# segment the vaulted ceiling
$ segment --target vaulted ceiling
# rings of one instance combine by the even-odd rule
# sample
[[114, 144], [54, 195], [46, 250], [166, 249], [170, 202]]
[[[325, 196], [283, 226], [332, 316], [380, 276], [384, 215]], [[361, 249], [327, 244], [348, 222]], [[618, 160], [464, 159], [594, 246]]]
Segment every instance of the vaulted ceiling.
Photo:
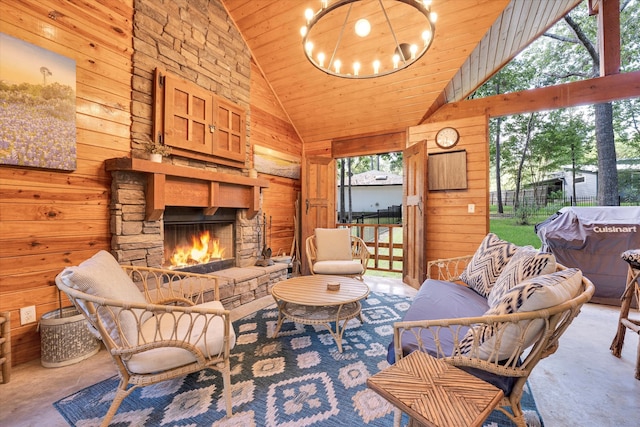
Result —
[[[464, 99], [512, 58], [579, 3], [582, 0], [433, 0], [432, 11], [438, 14], [434, 41], [427, 53], [411, 66], [396, 73], [371, 79], [345, 79], [329, 75], [312, 66], [304, 55], [300, 27], [304, 25], [304, 11], [308, 8], [318, 10], [320, 0], [221, 0], [243, 36], [257, 65], [265, 77], [302, 140], [308, 142], [395, 131], [419, 124], [441, 105]], [[379, 41], [370, 37], [368, 49], [375, 50]], [[394, 0], [382, 0], [391, 6]]]

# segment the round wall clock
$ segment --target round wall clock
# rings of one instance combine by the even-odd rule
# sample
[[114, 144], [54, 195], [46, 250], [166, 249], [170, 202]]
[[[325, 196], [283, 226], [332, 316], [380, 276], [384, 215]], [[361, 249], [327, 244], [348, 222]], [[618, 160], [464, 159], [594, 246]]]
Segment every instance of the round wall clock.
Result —
[[436, 144], [442, 148], [446, 149], [451, 148], [456, 145], [459, 139], [459, 135], [458, 131], [454, 128], [450, 127], [445, 127], [438, 131], [436, 138]]

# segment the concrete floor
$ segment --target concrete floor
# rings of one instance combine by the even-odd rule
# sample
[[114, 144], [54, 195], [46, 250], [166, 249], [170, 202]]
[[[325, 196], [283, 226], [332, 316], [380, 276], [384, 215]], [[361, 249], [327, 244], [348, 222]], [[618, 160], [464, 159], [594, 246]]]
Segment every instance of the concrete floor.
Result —
[[[640, 425], [640, 381], [634, 378], [634, 372], [638, 339], [638, 335], [627, 333], [621, 359], [612, 356], [609, 347], [615, 334], [619, 310], [615, 307], [593, 304], [587, 304], [561, 338], [558, 352], [540, 362], [530, 377], [530, 384], [546, 427], [592, 426], [633, 427]], [[9, 384], [0, 384], [0, 426], [24, 427], [29, 426], [68, 426], [51, 404], [61, 398], [117, 374], [107, 352], [103, 350], [97, 354], [81, 362], [61, 368], [43, 368], [38, 360], [14, 367]], [[414, 295], [416, 291], [397, 280], [366, 275], [365, 280], [373, 291], [409, 295]], [[239, 318], [274, 302], [270, 296], [233, 310], [233, 318]]]

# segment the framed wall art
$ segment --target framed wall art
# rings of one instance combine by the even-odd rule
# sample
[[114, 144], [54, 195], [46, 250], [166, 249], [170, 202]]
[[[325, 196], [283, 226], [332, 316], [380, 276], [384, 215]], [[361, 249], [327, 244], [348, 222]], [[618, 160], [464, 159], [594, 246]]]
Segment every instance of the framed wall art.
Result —
[[254, 167], [258, 172], [295, 179], [299, 179], [301, 172], [301, 161], [300, 157], [278, 151], [258, 145], [254, 145], [253, 149], [254, 159]]
[[76, 64], [73, 60], [32, 44], [0, 32], [0, 164], [70, 171], [76, 169]]

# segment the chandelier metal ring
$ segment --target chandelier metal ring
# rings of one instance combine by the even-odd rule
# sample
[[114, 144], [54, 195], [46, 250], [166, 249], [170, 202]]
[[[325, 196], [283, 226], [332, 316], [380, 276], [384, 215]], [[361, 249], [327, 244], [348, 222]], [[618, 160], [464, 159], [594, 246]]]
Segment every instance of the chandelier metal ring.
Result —
[[[305, 13], [306, 25], [301, 28], [303, 50], [307, 59], [316, 68], [332, 76], [353, 79], [362, 79], [379, 77], [395, 73], [408, 67], [417, 61], [427, 52], [434, 40], [436, 14], [431, 12], [431, 0], [387, 0], [387, 8], [382, 0], [338, 0], [331, 3], [327, 0], [321, 0], [321, 8], [316, 12], [308, 8]], [[350, 21], [354, 4], [378, 3], [380, 9], [375, 12], [383, 17], [374, 17], [381, 28], [376, 34], [384, 34], [390, 40], [385, 40], [386, 44], [376, 39], [374, 44], [379, 44], [374, 52], [364, 52], [351, 44], [346, 47], [341, 45], [345, 37], [350, 37], [351, 42], [369, 37], [381, 37], [369, 33], [372, 27], [368, 20], [372, 16], [357, 16]], [[397, 12], [391, 17], [388, 11], [393, 3], [400, 3], [411, 7], [412, 9], [405, 9], [402, 16], [398, 16]], [[325, 32], [335, 32], [335, 35], [315, 34], [313, 29], [331, 20], [331, 24], [325, 24], [330, 29]], [[420, 26], [416, 28], [406, 25], [416, 15], [406, 16], [408, 10], [420, 15]], [[312, 42], [321, 38], [335, 40], [335, 45], [331, 46], [323, 45], [319, 47]], [[343, 67], [340, 58], [349, 49], [350, 66]], [[396, 27], [403, 27], [400, 36], [392, 22], [393, 18], [401, 23], [395, 22]], [[374, 55], [365, 62], [360, 58], [367, 53]], [[340, 24], [338, 20], [340, 12], [345, 14], [344, 21]], [[347, 29], [351, 25], [355, 26], [353, 36]], [[384, 49], [391, 49], [387, 55], [383, 54]], [[398, 38], [403, 37], [410, 40]]]

